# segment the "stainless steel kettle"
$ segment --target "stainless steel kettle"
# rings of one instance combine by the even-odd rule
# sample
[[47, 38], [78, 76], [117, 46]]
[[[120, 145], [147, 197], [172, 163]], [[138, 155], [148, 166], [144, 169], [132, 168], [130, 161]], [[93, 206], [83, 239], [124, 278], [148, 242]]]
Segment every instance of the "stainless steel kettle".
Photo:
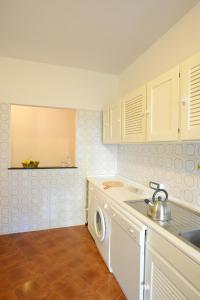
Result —
[[154, 193], [152, 197], [152, 200], [146, 199], [144, 200], [147, 205], [148, 203], [147, 215], [151, 217], [153, 220], [160, 221], [169, 221], [171, 218], [171, 211], [170, 206], [168, 203], [168, 194], [166, 190], [162, 189], [157, 189]]

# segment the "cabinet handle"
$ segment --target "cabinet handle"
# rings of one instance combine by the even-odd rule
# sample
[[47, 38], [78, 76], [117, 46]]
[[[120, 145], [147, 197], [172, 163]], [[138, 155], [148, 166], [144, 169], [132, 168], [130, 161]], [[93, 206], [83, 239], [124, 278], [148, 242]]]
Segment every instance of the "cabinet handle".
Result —
[[114, 213], [111, 215], [114, 217], [117, 215]]
[[129, 230], [130, 233], [134, 233], [134, 231], [132, 228], [130, 229]]
[[187, 98], [188, 97], [184, 96], [182, 98], [182, 103], [184, 106], [187, 102]]
[[104, 208], [107, 209], [108, 205], [106, 204], [104, 204]]

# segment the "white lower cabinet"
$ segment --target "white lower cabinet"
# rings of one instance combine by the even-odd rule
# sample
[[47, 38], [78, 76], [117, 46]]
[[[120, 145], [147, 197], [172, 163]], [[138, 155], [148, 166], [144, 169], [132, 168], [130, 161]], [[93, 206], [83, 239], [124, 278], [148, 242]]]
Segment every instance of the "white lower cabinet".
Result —
[[144, 300], [200, 300], [200, 276], [200, 268], [198, 264], [191, 260], [174, 246], [166, 241], [164, 238], [159, 236], [158, 234], [151, 231], [150, 234], [150, 240], [147, 244], [146, 251], [145, 282], [144, 289]]
[[184, 279], [179, 272], [157, 253], [150, 248], [148, 248], [148, 262], [146, 266], [146, 276], [145, 295], [144, 299], [159, 300], [170, 300], [174, 299], [179, 300], [184, 300], [188, 299], [195, 300], [200, 299], [200, 293], [192, 286], [190, 282]]
[[111, 224], [111, 248], [110, 252], [111, 260], [111, 268], [114, 275], [128, 300], [143, 300], [143, 293], [144, 271], [144, 250], [145, 234], [146, 226], [140, 222], [135, 218], [129, 219], [124, 213], [119, 211], [119, 208], [112, 206], [111, 209], [112, 213]]

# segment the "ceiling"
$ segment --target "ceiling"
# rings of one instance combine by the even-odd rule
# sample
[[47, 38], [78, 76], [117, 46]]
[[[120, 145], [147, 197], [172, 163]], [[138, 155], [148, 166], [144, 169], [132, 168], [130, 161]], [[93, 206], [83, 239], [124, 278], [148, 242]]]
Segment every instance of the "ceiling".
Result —
[[99, 72], [103, 72], [116, 74], [119, 73], [140, 55], [172, 26], [190, 9], [200, 1], [196, 0], [83, 0], [0, 0], [0, 55], [17, 58], [59, 65], [87, 69]]

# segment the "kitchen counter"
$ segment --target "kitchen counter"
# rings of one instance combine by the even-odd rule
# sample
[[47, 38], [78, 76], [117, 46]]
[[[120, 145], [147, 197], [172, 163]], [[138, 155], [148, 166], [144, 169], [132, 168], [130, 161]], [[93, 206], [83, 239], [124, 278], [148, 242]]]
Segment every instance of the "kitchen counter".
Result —
[[[146, 198], [151, 197], [154, 191], [151, 189], [142, 185], [119, 176], [114, 176], [112, 177], [88, 177], [88, 181], [95, 185], [98, 189], [105, 193], [111, 200], [111, 203], [116, 206], [120, 206], [129, 218], [134, 217], [143, 223], [148, 227], [152, 229], [164, 237], [175, 246], [183, 252], [189, 257], [196, 261], [200, 265], [200, 250], [196, 249], [189, 244], [180, 239], [165, 229], [158, 225], [158, 223], [134, 209], [127, 205], [124, 201], [133, 200], [140, 200]], [[123, 182], [124, 186], [122, 187], [116, 187], [110, 188], [105, 190], [102, 183], [107, 180], [118, 180]], [[199, 212], [199, 210], [191, 205], [177, 199], [169, 197], [169, 201], [170, 200], [184, 207], [184, 206]], [[200, 229], [200, 222], [199, 227]]]

